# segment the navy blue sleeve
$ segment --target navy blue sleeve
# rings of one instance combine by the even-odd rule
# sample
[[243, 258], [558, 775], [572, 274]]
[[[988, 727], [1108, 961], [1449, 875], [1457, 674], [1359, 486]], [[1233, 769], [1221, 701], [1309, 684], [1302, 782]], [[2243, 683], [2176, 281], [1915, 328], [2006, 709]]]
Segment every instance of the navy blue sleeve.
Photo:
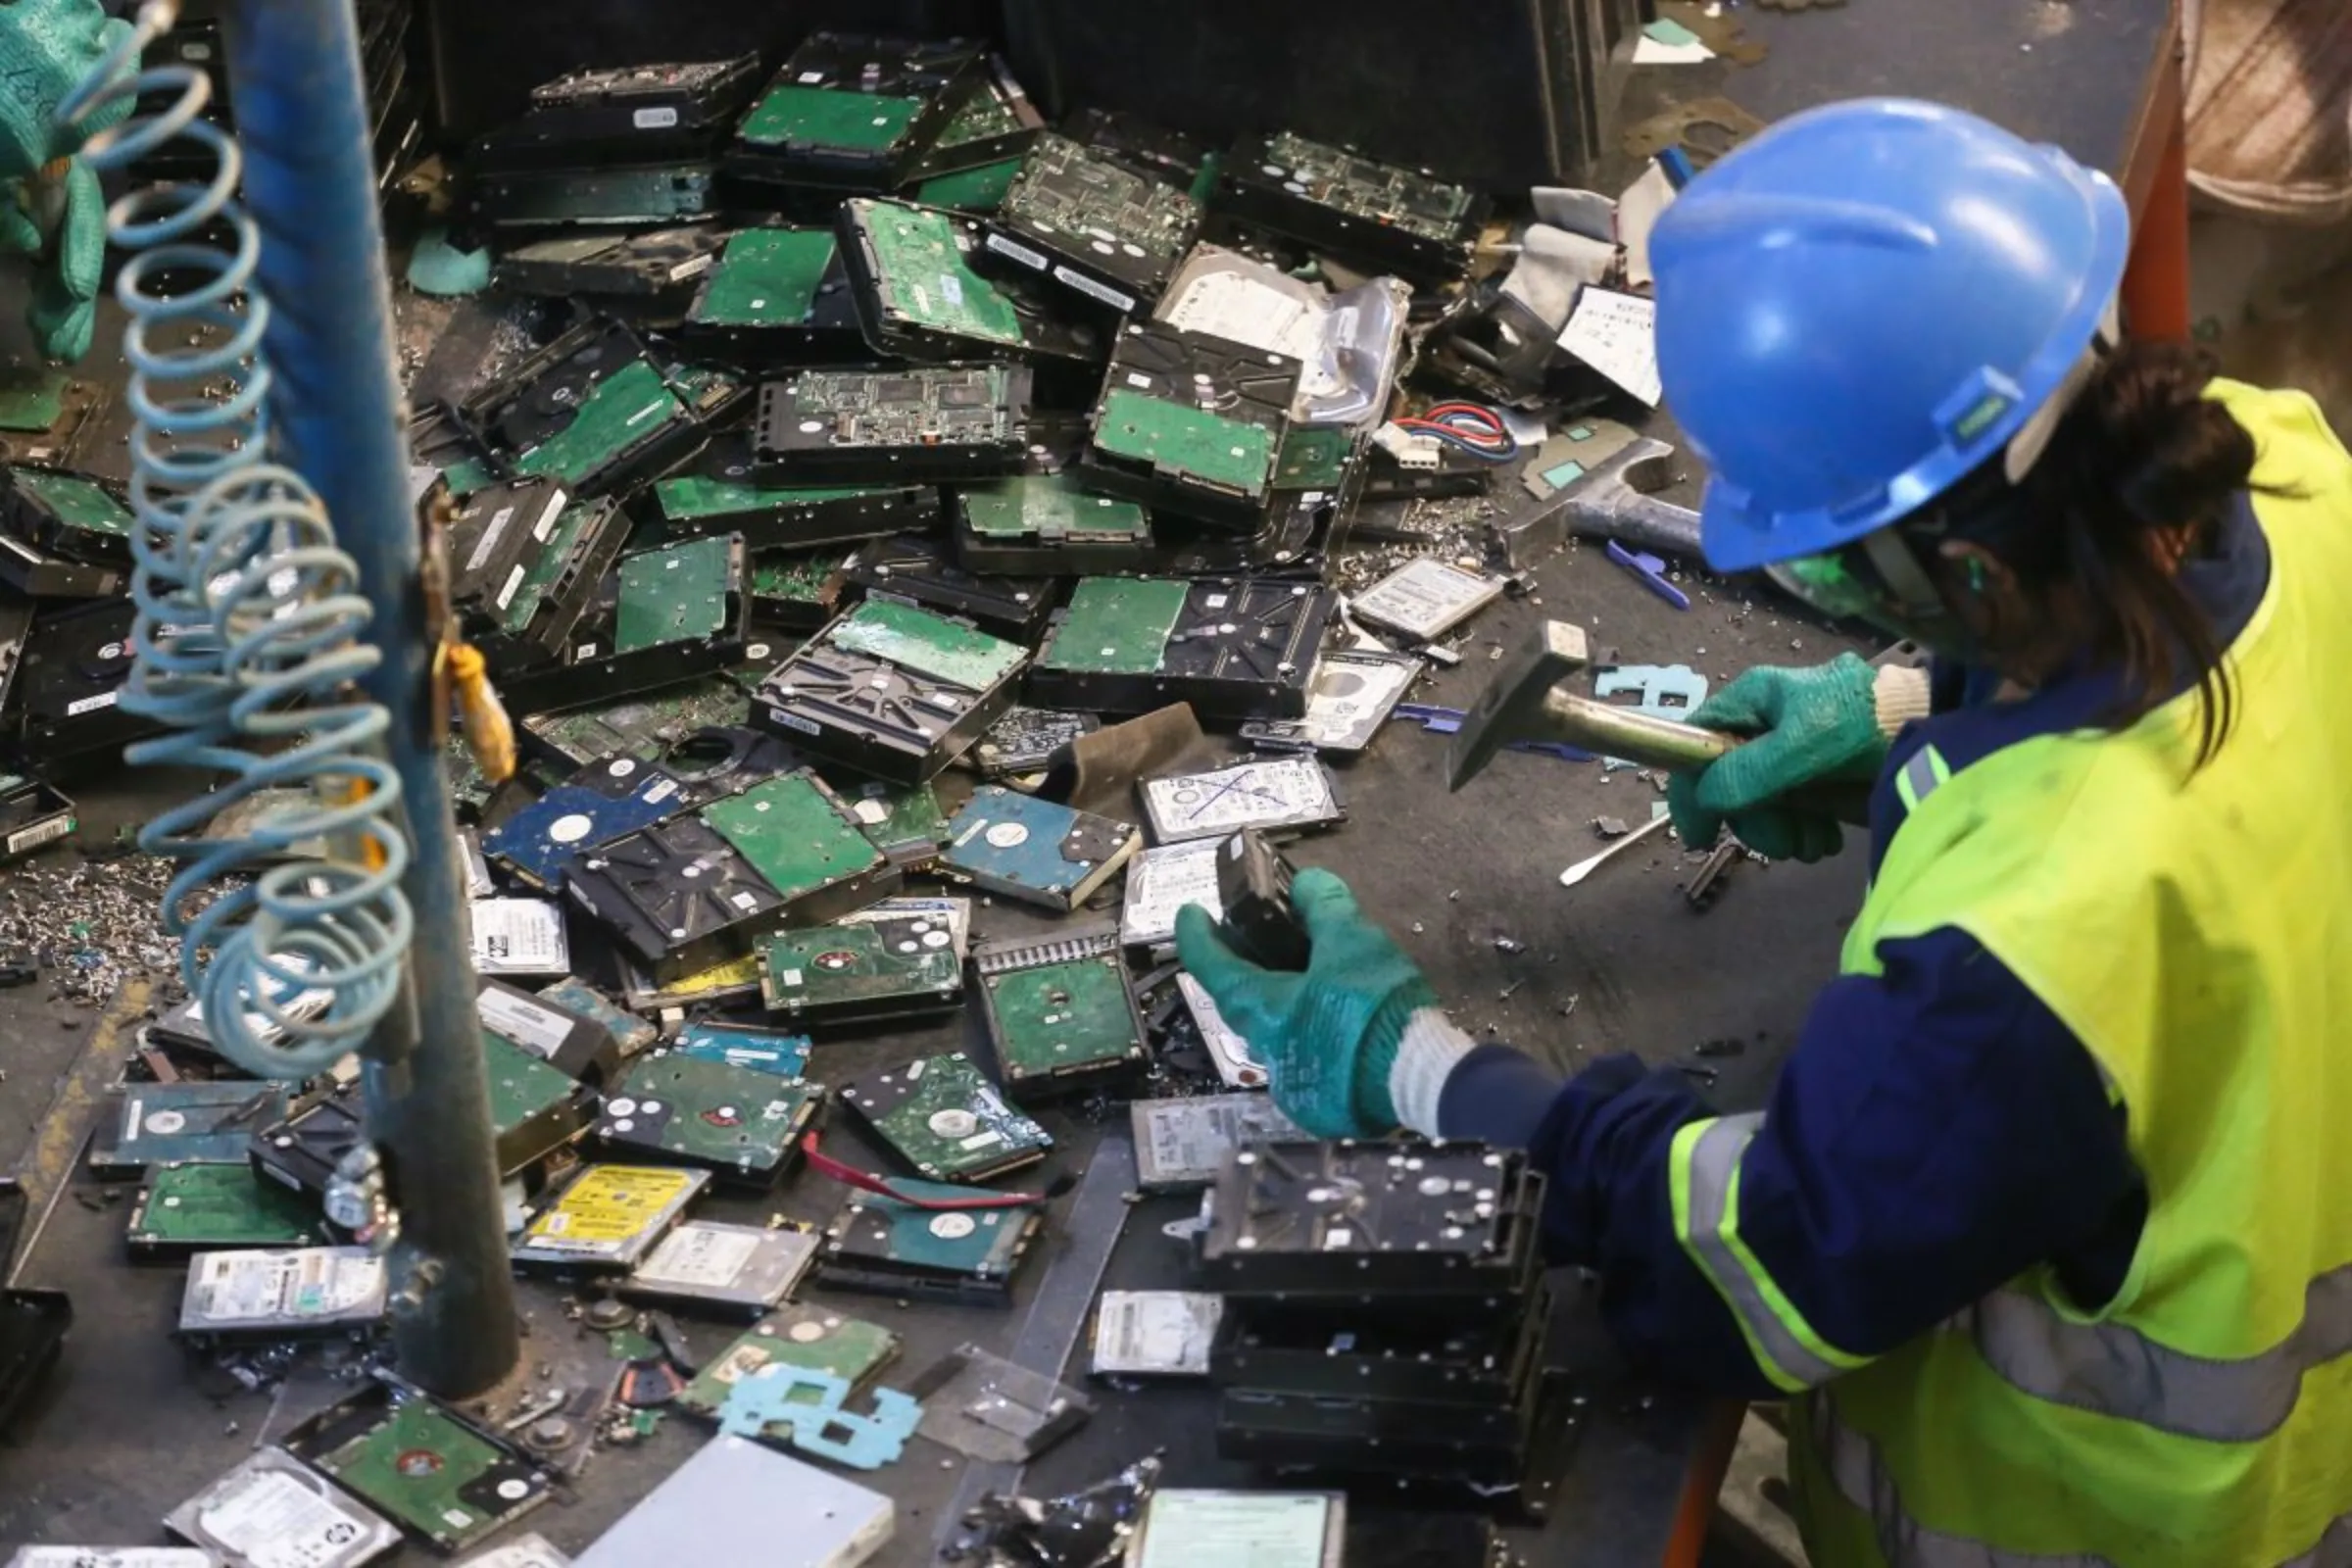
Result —
[[[2119, 1285], [2145, 1199], [2123, 1131], [2089, 1053], [2023, 983], [1964, 932], [1942, 930], [1881, 945], [1882, 977], [1840, 976], [1820, 994], [1740, 1166], [1739, 1236], [1820, 1337], [1854, 1356], [1883, 1355], [2038, 1261], [2111, 1256]], [[1681, 1126], [1715, 1114], [1682, 1074], [1616, 1055], [1597, 1061], [1564, 1085], [1517, 1052], [1489, 1046], [1467, 1057], [1447, 1080], [1439, 1110], [1445, 1136], [1526, 1146], [1550, 1178], [1545, 1234], [1554, 1260], [1598, 1269], [1610, 1326], [1634, 1353], [1715, 1390], [1758, 1398], [1779, 1396], [1752, 1357], [1727, 1303], [1676, 1236], [1670, 1192], [1670, 1149]]]

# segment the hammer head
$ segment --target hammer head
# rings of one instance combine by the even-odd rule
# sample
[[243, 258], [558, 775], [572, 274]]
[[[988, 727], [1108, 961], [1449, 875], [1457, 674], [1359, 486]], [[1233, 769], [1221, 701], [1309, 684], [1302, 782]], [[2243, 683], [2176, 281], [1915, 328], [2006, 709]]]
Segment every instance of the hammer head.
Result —
[[1612, 517], [1630, 509], [1637, 499], [1654, 493], [1672, 481], [1670, 463], [1676, 449], [1665, 442], [1641, 436], [1575, 480], [1568, 488], [1570, 510], [1579, 516], [1595, 518]]
[[1588, 643], [1582, 627], [1546, 619], [1504, 662], [1450, 740], [1448, 790], [1457, 790], [1484, 769], [1496, 754], [1518, 740], [1547, 738], [1542, 718], [1546, 697], [1556, 686], [1589, 665]]

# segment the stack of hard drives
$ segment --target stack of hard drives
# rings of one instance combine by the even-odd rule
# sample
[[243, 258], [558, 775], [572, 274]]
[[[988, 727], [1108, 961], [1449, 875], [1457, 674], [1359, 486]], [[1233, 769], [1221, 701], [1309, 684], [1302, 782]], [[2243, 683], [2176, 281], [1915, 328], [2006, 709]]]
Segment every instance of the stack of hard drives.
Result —
[[1521, 1154], [1459, 1142], [1420, 1145], [1296, 1141], [1254, 1144], [1230, 1154], [1205, 1201], [1197, 1271], [1200, 1285], [1225, 1300], [1209, 1369], [1218, 1390], [1217, 1439], [1222, 1457], [1330, 1472], [1394, 1474], [1494, 1489], [1520, 1487], [1560, 1422], [1544, 1354], [1550, 1310], [1537, 1237], [1544, 1184]]

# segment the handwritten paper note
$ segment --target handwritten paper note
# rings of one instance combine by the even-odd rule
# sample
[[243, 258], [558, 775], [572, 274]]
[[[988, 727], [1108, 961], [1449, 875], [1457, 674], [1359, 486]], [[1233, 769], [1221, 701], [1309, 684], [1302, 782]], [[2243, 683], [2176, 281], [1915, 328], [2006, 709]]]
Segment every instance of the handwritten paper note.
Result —
[[1556, 346], [1586, 363], [1648, 406], [1656, 407], [1662, 396], [1654, 344], [1654, 303], [1646, 298], [1587, 286], [1582, 289]]

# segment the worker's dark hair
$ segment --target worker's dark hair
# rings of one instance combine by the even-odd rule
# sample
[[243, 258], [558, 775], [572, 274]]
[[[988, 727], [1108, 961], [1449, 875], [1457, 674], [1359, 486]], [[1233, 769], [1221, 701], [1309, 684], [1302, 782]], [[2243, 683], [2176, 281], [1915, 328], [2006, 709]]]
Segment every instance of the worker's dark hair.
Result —
[[2203, 394], [2216, 369], [2209, 356], [2183, 345], [2133, 341], [2107, 355], [2054, 431], [2040, 459], [2013, 488], [1994, 530], [1984, 533], [1961, 523], [1951, 533], [1981, 539], [2015, 572], [2045, 646], [2070, 650], [2089, 667], [2118, 673], [2122, 695], [2102, 720], [2117, 730], [2134, 723], [2193, 678], [2200, 699], [2197, 767], [2212, 760], [2233, 726], [2237, 696], [2219, 629], [2180, 581], [2166, 541], [2178, 540], [2182, 562], [2204, 552], [2237, 497], [2247, 490], [2257, 452], [2251, 435], [2219, 404]]

